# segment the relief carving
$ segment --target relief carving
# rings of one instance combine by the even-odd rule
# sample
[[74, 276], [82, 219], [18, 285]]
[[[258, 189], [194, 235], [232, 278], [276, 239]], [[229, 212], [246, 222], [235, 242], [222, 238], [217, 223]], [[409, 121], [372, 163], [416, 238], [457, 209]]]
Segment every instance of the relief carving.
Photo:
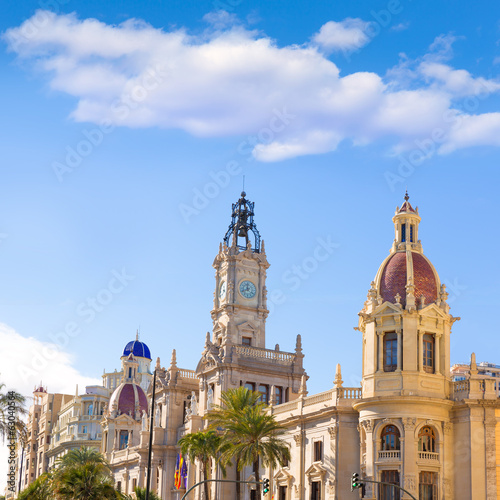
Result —
[[416, 418], [410, 417], [405, 417], [407, 418], [403, 418], [403, 423], [405, 431], [414, 431], [414, 430], [416, 426]]

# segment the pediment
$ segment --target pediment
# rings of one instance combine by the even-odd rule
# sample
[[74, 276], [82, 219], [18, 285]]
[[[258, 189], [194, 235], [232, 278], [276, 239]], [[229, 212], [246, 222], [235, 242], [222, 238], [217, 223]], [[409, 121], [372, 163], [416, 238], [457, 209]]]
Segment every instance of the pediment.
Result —
[[293, 477], [288, 471], [284, 469], [280, 469], [274, 476], [274, 480], [279, 483], [286, 483], [290, 482], [293, 478]]
[[115, 422], [120, 423], [136, 423], [135, 419], [128, 414], [123, 413], [121, 414], [116, 416], [115, 421]]
[[306, 470], [305, 475], [308, 477], [310, 481], [316, 478], [321, 478], [325, 475], [327, 471], [325, 467], [320, 463], [319, 462], [315, 462]]
[[254, 325], [254, 324], [249, 321], [245, 321], [237, 326], [239, 332], [244, 331], [248, 331], [255, 332], [258, 330], [257, 329]]
[[386, 315], [401, 314], [403, 310], [402, 307], [397, 306], [397, 304], [394, 304], [388, 301], [386, 301], [381, 304], [377, 306], [377, 307], [372, 314], [372, 316], [381, 316]]
[[419, 310], [419, 313], [424, 316], [433, 318], [446, 319], [449, 315], [434, 303], [432, 303], [422, 309]]

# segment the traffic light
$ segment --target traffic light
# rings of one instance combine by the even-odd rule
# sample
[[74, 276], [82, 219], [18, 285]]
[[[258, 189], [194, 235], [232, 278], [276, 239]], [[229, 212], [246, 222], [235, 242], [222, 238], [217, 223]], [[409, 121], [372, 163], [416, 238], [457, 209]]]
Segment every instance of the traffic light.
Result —
[[363, 483], [360, 481], [359, 474], [357, 473], [353, 473], [351, 479], [351, 491], [354, 491], [354, 489], [358, 489], [361, 488]]
[[265, 494], [269, 492], [270, 488], [270, 480], [267, 478], [263, 478], [263, 483], [262, 481], [263, 487], [263, 493]]

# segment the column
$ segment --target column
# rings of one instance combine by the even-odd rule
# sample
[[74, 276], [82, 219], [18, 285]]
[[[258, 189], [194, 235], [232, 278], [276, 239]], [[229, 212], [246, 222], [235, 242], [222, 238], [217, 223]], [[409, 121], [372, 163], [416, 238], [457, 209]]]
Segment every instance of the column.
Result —
[[424, 334], [422, 330], [418, 330], [418, 343], [419, 347], [418, 360], [419, 371], [423, 373], [423, 336]]
[[[373, 427], [374, 421], [370, 420], [365, 420], [361, 422], [365, 430], [366, 440], [366, 468], [365, 470], [367, 479], [374, 479], [374, 467], [375, 457], [374, 455], [376, 451], [375, 448], [375, 444], [373, 440]], [[376, 489], [374, 483], [366, 483], [366, 492], [365, 499], [375, 499], [375, 491]]]
[[383, 364], [383, 351], [384, 347], [383, 344], [384, 332], [379, 332], [377, 333], [378, 337], [378, 371], [382, 373], [384, 369]]
[[401, 330], [398, 330], [397, 333], [397, 372], [401, 371], [402, 367], [402, 339]]
[[436, 334], [435, 337], [435, 358], [434, 362], [435, 366], [435, 372], [436, 374], [440, 373], [440, 352], [441, 334]]

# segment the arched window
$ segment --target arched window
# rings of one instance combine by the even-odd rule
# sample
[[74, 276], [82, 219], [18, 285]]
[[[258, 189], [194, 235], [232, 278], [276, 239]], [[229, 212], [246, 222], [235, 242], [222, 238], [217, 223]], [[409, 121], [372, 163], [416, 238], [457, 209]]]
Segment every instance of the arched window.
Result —
[[418, 437], [418, 447], [419, 451], [424, 452], [436, 452], [435, 442], [436, 442], [434, 430], [429, 426], [424, 426], [420, 431]]
[[88, 415], [93, 415], [93, 403], [90, 403], [88, 406]]
[[428, 334], [424, 334], [423, 339], [423, 366], [425, 372], [434, 373], [434, 339], [433, 335]]
[[400, 435], [399, 431], [397, 427], [393, 425], [386, 425], [382, 431], [381, 438], [381, 451], [397, 450], [401, 449], [400, 448]]

